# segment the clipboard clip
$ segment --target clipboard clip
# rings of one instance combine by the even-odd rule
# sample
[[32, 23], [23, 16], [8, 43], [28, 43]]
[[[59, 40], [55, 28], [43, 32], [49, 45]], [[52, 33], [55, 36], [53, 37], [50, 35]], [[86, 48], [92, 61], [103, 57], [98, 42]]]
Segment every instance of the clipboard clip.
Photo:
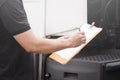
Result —
[[90, 28], [92, 28], [95, 24], [95, 22], [92, 22]]

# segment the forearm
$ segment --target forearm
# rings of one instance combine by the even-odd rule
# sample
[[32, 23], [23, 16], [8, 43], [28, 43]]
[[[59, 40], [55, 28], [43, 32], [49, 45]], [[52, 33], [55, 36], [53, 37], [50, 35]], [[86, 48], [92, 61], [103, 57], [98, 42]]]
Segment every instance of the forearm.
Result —
[[51, 39], [39, 38], [33, 46], [35, 47], [29, 50], [32, 50], [29, 52], [45, 53], [43, 54], [51, 53], [55, 51], [63, 49], [68, 47], [68, 45], [65, 40], [55, 39]]
[[31, 30], [29, 30], [27, 31], [22, 33], [14, 36], [15, 40], [28, 52], [45, 53], [43, 54], [47, 53], [46, 54], [59, 50], [66, 48], [75, 47], [80, 45], [82, 44], [86, 42], [84, 42], [85, 40], [85, 36], [81, 33], [77, 33], [71, 36], [64, 36], [57, 39], [51, 39], [39, 38], [35, 36]]

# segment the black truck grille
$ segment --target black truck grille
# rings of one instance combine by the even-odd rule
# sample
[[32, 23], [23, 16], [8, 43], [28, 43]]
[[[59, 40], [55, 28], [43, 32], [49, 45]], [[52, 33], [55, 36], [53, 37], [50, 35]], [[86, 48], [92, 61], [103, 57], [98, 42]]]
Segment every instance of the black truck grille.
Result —
[[[113, 60], [117, 60], [120, 59], [120, 50], [116, 50], [116, 51], [113, 50], [113, 51], [105, 51], [104, 54], [103, 53], [98, 55], [93, 55], [93, 56], [86, 56], [86, 57], [81, 57], [79, 58], [80, 60], [85, 60], [85, 61], [99, 61], [100, 62], [100, 61], [111, 61], [112, 60], [113, 61]], [[114, 52], [113, 51], [114, 51]]]

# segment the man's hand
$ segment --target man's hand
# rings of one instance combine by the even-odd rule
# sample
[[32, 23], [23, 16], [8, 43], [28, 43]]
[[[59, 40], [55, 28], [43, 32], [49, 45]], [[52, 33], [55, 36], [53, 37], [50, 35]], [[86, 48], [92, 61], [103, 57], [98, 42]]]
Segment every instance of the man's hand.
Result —
[[67, 45], [69, 46], [67, 47], [76, 47], [85, 43], [86, 41], [85, 35], [84, 32], [76, 32], [75, 34], [71, 35], [64, 36], [59, 38], [60, 39], [64, 39], [65, 40]]
[[44, 53], [49, 53], [59, 50], [66, 48], [75, 47], [85, 43], [86, 40], [85, 37], [84, 33], [80, 32], [78, 32], [70, 36], [64, 36], [57, 39], [51, 39], [39, 38], [34, 35], [32, 31], [33, 30], [29, 30], [25, 32], [14, 36], [15, 40], [28, 52]]

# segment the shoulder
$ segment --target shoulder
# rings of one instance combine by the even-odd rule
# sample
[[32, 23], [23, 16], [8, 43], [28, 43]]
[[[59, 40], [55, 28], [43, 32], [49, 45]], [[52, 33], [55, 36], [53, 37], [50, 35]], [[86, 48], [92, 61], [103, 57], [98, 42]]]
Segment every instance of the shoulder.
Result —
[[0, 4], [1, 4], [0, 10], [3, 12], [10, 12], [8, 13], [13, 12], [11, 13], [17, 12], [21, 12], [22, 11], [23, 13], [24, 9], [24, 8], [22, 0], [0, 0]]
[[4, 26], [7, 30], [7, 31], [13, 35], [24, 32], [25, 31], [29, 29], [30, 29], [29, 26], [29, 21], [28, 23], [26, 12], [25, 12], [22, 0], [7, 0], [4, 4], [0, 9], [0, 18], [2, 21], [4, 25]]
[[23, 5], [23, 4], [22, 0], [0, 0], [0, 6], [1, 8], [3, 4], [6, 4], [8, 6], [13, 5], [11, 6]]
[[8, 0], [0, 0], [0, 8], [4, 3]]

